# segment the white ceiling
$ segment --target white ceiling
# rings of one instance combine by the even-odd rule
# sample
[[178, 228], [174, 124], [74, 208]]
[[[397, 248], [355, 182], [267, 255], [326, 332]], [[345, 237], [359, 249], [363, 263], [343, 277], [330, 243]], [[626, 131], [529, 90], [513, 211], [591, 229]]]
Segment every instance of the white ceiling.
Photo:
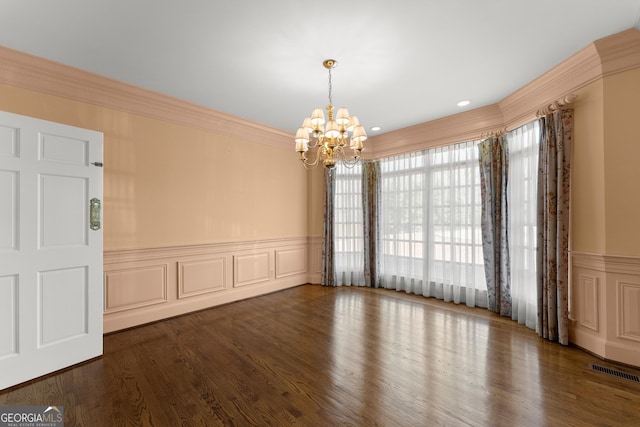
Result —
[[[323, 59], [334, 58], [340, 63], [333, 71], [333, 105], [346, 106], [367, 127], [382, 126], [382, 133], [463, 111], [495, 103], [598, 39], [640, 25], [640, 0], [345, 0], [102, 0], [0, 0], [0, 45], [25, 52], [203, 105], [292, 133], [313, 108], [327, 105], [327, 71], [321, 66]], [[461, 99], [471, 99], [471, 106], [460, 108], [455, 105]]]

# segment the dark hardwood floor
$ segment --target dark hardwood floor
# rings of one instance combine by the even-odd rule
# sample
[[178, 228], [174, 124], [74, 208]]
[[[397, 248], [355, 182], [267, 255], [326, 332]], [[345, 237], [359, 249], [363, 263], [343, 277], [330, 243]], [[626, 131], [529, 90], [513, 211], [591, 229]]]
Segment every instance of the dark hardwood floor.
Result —
[[640, 371], [600, 360], [580, 350], [543, 341], [531, 330], [481, 309], [473, 309], [393, 291], [358, 288], [331, 288], [307, 285], [104, 336], [104, 357], [0, 393], [0, 405], [64, 405], [66, 426], [292, 426], [436, 426], [640, 426], [640, 383], [591, 370], [590, 363], [620, 369], [638, 376]]

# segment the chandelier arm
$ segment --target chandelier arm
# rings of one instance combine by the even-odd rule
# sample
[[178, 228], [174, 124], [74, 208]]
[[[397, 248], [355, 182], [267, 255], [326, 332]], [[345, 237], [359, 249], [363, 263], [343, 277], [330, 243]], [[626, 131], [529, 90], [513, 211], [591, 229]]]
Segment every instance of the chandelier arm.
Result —
[[349, 169], [351, 169], [361, 162], [361, 161], [360, 157], [355, 157], [351, 160], [350, 160], [343, 158], [342, 160], [343, 166], [344, 166]]
[[[314, 139], [310, 139], [310, 143], [309, 143], [308, 147], [309, 149], [313, 149], [319, 146], [320, 144], [320, 138], [312, 138]], [[312, 140], [313, 142], [312, 144], [311, 142]]]
[[362, 162], [361, 153], [358, 151], [354, 151], [353, 157], [349, 158], [348, 159], [343, 147], [338, 148], [334, 149], [335, 158], [343, 163], [343, 165], [349, 169], [351, 169], [357, 165], [357, 164]]
[[305, 153], [301, 158], [303, 165], [304, 163], [305, 168], [309, 169], [310, 167], [314, 167], [318, 165], [321, 157], [322, 146], [317, 142], [316, 144], [317, 148], [318, 147], [315, 154], [315, 158], [313, 161], [309, 161], [309, 159], [307, 159]]

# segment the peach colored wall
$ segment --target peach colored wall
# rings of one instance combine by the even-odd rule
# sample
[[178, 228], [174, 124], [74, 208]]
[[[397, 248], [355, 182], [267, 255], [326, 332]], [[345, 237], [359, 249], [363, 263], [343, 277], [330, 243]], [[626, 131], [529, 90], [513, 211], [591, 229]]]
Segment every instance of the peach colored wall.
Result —
[[307, 172], [296, 160], [296, 154], [291, 150], [290, 156], [281, 148], [258, 144], [191, 127], [120, 111], [7, 85], [0, 85], [0, 110], [104, 132], [104, 250], [113, 250], [294, 237], [308, 236]]
[[572, 172], [572, 188], [571, 249], [575, 251], [590, 253], [604, 253], [606, 244], [605, 215], [605, 174], [603, 158], [604, 152], [603, 95], [603, 80], [598, 80], [579, 91], [577, 99], [573, 107], [575, 121]]
[[579, 91], [575, 107], [575, 144], [573, 158], [572, 195], [572, 250], [580, 252], [632, 256], [640, 256], [640, 227], [637, 222], [640, 217], [640, 194], [638, 187], [640, 180], [640, 168], [638, 164], [640, 157], [640, 127], [638, 123], [640, 111], [640, 69], [636, 68], [606, 77], [591, 84]]
[[640, 68], [604, 78], [604, 126], [605, 130], [604, 159], [606, 192], [605, 196], [606, 216], [606, 254], [632, 256], [640, 256], [640, 91]]

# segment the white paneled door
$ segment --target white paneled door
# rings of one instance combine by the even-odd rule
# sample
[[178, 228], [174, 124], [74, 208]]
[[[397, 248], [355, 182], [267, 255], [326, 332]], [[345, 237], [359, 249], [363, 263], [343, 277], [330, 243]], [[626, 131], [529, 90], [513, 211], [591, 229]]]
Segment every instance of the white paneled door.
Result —
[[0, 390], [101, 355], [102, 351], [102, 215], [100, 203], [102, 199], [102, 133], [8, 113], [0, 112]]

